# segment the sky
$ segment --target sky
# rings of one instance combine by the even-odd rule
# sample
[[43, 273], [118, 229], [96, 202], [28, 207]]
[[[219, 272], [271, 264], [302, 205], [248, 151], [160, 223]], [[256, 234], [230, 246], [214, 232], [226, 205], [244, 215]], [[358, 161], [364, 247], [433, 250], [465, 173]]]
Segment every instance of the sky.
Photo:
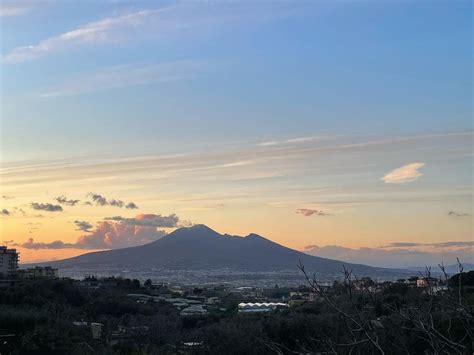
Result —
[[357, 254], [358, 261], [378, 264], [372, 254], [394, 258], [389, 266], [419, 266], [419, 262], [453, 264], [458, 255], [464, 262], [473, 262], [472, 2], [468, 1], [123, 1], [1, 1], [0, 118], [0, 242], [20, 249], [22, 262], [59, 259], [91, 251], [145, 244], [177, 228], [201, 222], [222, 233], [245, 235], [255, 232], [288, 247], [328, 257], [345, 258]]

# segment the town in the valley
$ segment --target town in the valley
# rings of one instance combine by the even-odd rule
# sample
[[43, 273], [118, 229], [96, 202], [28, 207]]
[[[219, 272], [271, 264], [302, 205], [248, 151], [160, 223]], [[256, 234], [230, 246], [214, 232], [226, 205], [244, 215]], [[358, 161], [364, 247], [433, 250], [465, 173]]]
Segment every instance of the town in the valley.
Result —
[[[61, 276], [61, 270], [48, 266], [20, 267], [18, 252], [3, 245], [0, 249], [0, 318], [0, 353], [7, 353], [28, 340], [33, 350], [67, 348], [94, 353], [125, 348], [141, 348], [143, 339], [160, 351], [191, 353], [204, 349], [213, 342], [205, 335], [217, 323], [245, 323], [250, 319], [264, 322], [274, 318], [282, 322], [286, 316], [291, 323], [296, 316], [307, 317], [307, 312], [315, 312], [329, 306], [332, 296], [337, 297], [349, 284], [352, 292], [378, 298], [385, 302], [389, 298], [411, 295], [415, 297], [432, 297], [449, 291], [450, 278], [420, 274], [394, 281], [376, 282], [369, 278], [343, 278], [339, 281], [314, 284], [312, 279], [293, 287], [279, 285], [277, 279], [272, 287], [261, 287], [257, 285], [237, 286], [232, 283], [186, 284], [175, 284], [171, 282], [157, 282], [152, 279], [132, 279], [112, 276], [104, 277], [88, 275], [75, 279]], [[384, 315], [372, 320], [383, 328]], [[466, 273], [466, 282], [472, 282], [473, 272]], [[64, 333], [53, 336], [55, 327], [61, 328]], [[42, 326], [48, 327], [47, 333], [41, 335]]]

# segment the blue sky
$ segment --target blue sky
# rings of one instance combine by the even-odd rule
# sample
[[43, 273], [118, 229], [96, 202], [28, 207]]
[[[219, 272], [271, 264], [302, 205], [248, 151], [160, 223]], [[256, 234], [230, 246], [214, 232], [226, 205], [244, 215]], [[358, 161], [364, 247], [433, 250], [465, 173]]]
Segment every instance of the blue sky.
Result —
[[[469, 1], [314, 2], [240, 2], [199, 4], [194, 2], [83, 2], [56, 2], [4, 3], [26, 8], [20, 16], [2, 16], [2, 56], [3, 128], [7, 133], [3, 149], [6, 158], [27, 157], [36, 151], [29, 139], [18, 142], [17, 135], [40, 142], [45, 150], [60, 148], [62, 154], [96, 152], [106, 130], [116, 142], [108, 142], [124, 153], [133, 148], [126, 143], [137, 138], [144, 147], [158, 148], [163, 144], [214, 142], [286, 135], [301, 135], [306, 132], [339, 133], [416, 133], [430, 131], [470, 129], [471, 125], [471, 6]], [[135, 24], [118, 24], [103, 32], [105, 37], [60, 43], [34, 58], [12, 63], [7, 61], [16, 47], [31, 45], [104, 19], [117, 19], [141, 11], [157, 11], [137, 19]], [[94, 77], [118, 66], [104, 79], [103, 89], [94, 89], [93, 83], [76, 84], [80, 77]], [[167, 71], [159, 66], [175, 64], [174, 78], [159, 80]], [[134, 77], [156, 75], [156, 80], [142, 80], [143, 84], [134, 84]], [[114, 78], [124, 81], [119, 88], [107, 82]], [[58, 89], [58, 96], [43, 96]], [[46, 138], [55, 135], [54, 142]]]
[[[181, 219], [213, 225], [228, 233], [258, 232], [291, 247], [302, 248], [309, 244], [361, 247], [379, 239], [386, 244], [415, 240], [420, 244], [472, 240], [472, 10], [471, 1], [179, 1], [1, 1], [1, 6], [1, 168], [2, 194], [11, 198], [1, 201], [7, 211], [17, 211], [60, 195], [83, 200], [91, 190], [138, 203], [141, 213], [178, 214]], [[103, 218], [102, 209], [87, 210], [82, 207], [43, 224], [34, 237], [48, 242], [57, 237], [72, 243], [78, 235], [71, 226], [78, 218], [92, 224]], [[0, 225], [18, 242], [32, 234], [20, 220], [3, 218]], [[17, 218], [37, 218], [32, 214]]]

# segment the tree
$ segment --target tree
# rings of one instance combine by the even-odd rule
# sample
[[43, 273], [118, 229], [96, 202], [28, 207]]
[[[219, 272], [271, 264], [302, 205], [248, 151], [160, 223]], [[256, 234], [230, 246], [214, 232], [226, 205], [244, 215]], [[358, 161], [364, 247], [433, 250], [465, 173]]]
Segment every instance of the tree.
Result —
[[133, 279], [132, 282], [132, 287], [136, 289], [140, 288], [140, 281], [137, 279]]
[[[318, 350], [331, 351], [335, 353], [394, 353], [473, 354], [473, 340], [474, 319], [471, 306], [464, 298], [462, 288], [462, 265], [460, 265], [460, 276], [450, 284], [456, 284], [456, 288], [441, 289], [437, 284], [429, 282], [433, 280], [429, 267], [421, 276], [428, 281], [428, 287], [423, 289], [409, 287], [403, 284], [393, 284], [389, 287], [384, 288], [381, 296], [375, 287], [361, 287], [366, 282], [361, 282], [353, 275], [351, 270], [344, 269], [344, 281], [337, 284], [337, 289], [328, 290], [322, 287], [314, 275], [310, 277], [301, 263], [299, 267], [312, 291], [318, 294], [329, 308], [341, 317], [339, 336], [335, 331], [326, 334], [322, 334], [313, 338], [319, 346]], [[440, 265], [441, 269], [444, 273], [444, 266]], [[309, 353], [313, 349], [304, 349]]]

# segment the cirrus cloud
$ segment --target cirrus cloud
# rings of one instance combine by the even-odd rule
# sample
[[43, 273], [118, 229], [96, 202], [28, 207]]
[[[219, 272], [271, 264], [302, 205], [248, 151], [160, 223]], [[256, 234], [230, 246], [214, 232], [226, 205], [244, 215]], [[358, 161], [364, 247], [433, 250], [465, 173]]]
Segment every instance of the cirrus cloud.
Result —
[[385, 183], [391, 183], [395, 184], [411, 182], [416, 180], [422, 175], [419, 171], [419, 169], [426, 165], [425, 163], [409, 163], [399, 168], [395, 169], [387, 174], [382, 178]]
[[14, 64], [29, 61], [51, 52], [66, 48], [72, 46], [110, 42], [118, 37], [118, 31], [123, 31], [129, 28], [138, 26], [147, 18], [157, 11], [149, 10], [143, 10], [118, 16], [103, 18], [103, 19], [80, 26], [74, 29], [43, 40], [35, 44], [17, 47], [2, 57], [2, 63]]
[[7, 2], [4, 2], [0, 3], [0, 18], [6, 17], [10, 17], [19, 16], [26, 14], [27, 12], [31, 10], [31, 6], [28, 5], [30, 4], [24, 4], [12, 2], [11, 3]]
[[206, 65], [197, 61], [189, 60], [180, 60], [178, 61], [166, 62], [147, 64], [140, 63], [109, 66], [97, 69], [92, 72], [79, 73], [67, 78], [61, 82], [49, 87], [38, 95], [43, 98], [51, 98], [65, 96], [72, 96], [117, 89], [133, 86], [138, 86], [156, 84], [162, 84], [179, 81], [191, 77]]

